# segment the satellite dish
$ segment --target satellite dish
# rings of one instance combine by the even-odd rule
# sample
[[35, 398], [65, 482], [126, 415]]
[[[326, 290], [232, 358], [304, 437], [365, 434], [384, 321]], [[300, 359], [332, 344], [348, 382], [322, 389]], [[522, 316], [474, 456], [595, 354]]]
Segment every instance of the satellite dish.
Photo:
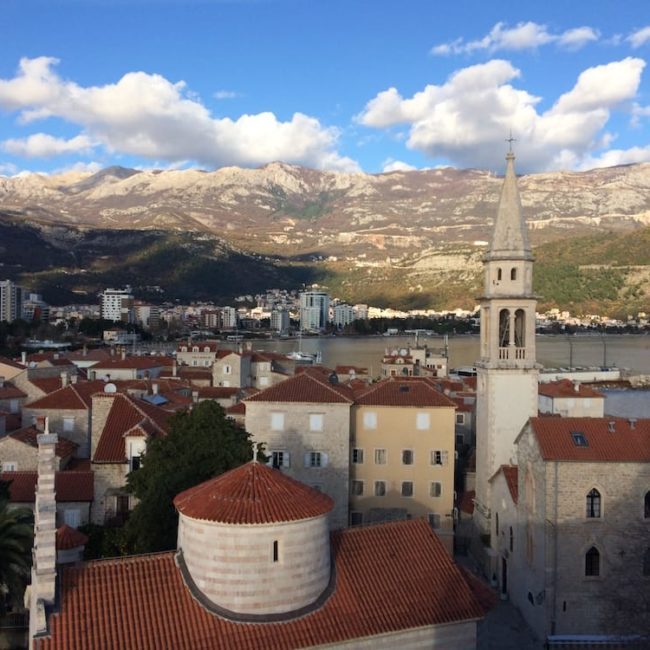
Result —
[[113, 383], [106, 383], [104, 387], [104, 393], [107, 393], [112, 394], [117, 392], [117, 388], [115, 384]]

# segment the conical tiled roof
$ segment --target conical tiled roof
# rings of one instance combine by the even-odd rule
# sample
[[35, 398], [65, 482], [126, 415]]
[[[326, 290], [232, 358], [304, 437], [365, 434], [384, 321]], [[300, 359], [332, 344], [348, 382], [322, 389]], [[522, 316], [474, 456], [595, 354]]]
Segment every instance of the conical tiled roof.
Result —
[[285, 475], [280, 471], [254, 461], [242, 466], [180, 493], [174, 500], [174, 505], [181, 514], [191, 518], [229, 524], [266, 524], [301, 520], [323, 515], [332, 510], [334, 503], [329, 496]]
[[88, 541], [88, 537], [84, 534], [66, 524], [64, 524], [56, 530], [56, 546], [57, 550], [68, 550], [82, 546], [84, 546]]
[[526, 224], [522, 213], [522, 209], [514, 166], [515, 155], [510, 151], [506, 157], [507, 164], [505, 177], [502, 189], [490, 247], [487, 257], [489, 259], [532, 259], [532, 254], [528, 238]]

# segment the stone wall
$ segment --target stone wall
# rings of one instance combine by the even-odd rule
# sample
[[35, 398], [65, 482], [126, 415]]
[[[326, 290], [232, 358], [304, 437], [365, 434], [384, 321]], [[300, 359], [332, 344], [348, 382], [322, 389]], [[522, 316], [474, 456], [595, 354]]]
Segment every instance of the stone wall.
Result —
[[[33, 472], [37, 471], [38, 465], [38, 451], [35, 447], [13, 439], [9, 436], [0, 439], [0, 469], [3, 463], [14, 462], [17, 464], [16, 471], [26, 471]], [[61, 465], [61, 458], [55, 456], [56, 469], [59, 470]]]
[[[64, 437], [74, 442], [78, 445], [76, 456], [80, 458], [88, 458], [90, 453], [90, 412], [86, 409], [38, 409], [24, 408], [22, 416], [22, 422], [23, 426], [30, 426], [36, 416], [46, 416], [49, 420], [49, 428]], [[72, 428], [67, 430], [64, 424], [64, 419], [72, 420]]]
[[107, 512], [114, 512], [115, 504], [115, 494], [125, 487], [128, 470], [128, 463], [93, 463], [92, 467], [94, 474], [94, 499], [91, 512], [92, 523], [104, 525]]

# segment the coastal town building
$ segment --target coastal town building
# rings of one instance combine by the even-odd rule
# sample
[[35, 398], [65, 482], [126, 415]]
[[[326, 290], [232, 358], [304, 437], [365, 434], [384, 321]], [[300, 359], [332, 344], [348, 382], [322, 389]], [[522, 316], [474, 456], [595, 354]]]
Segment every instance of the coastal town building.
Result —
[[605, 395], [591, 387], [576, 380], [561, 379], [553, 382], [540, 383], [538, 390], [538, 406], [540, 414], [556, 414], [565, 417], [604, 417], [604, 411]]
[[101, 295], [101, 318], [112, 321], [122, 321], [128, 323], [134, 322], [134, 309], [133, 311], [134, 300], [131, 288], [128, 286], [124, 289], [115, 289], [109, 288], [104, 290]]
[[312, 331], [317, 332], [326, 328], [327, 324], [330, 320], [330, 297], [327, 292], [313, 290], [300, 293], [300, 329], [304, 331]]
[[11, 322], [23, 316], [23, 303], [24, 291], [22, 287], [10, 280], [0, 281], [0, 322], [4, 321]]

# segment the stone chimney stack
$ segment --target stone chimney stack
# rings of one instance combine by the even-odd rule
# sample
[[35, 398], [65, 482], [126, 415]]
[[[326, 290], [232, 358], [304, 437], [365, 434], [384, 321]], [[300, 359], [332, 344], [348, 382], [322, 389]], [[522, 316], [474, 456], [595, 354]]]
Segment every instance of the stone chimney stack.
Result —
[[21, 356], [21, 361], [22, 365], [27, 365], [27, 353], [26, 351], [22, 351]]
[[69, 377], [67, 372], [62, 372], [61, 375], [61, 381], [62, 387], [66, 387], [68, 385], [69, 381]]
[[172, 377], [177, 377], [177, 364], [176, 360], [174, 360], [172, 366]]
[[46, 418], [44, 433], [37, 436], [38, 448], [38, 475], [35, 504], [34, 544], [31, 583], [29, 590], [30, 608], [30, 639], [47, 631], [46, 606], [53, 605], [55, 597], [56, 579], [56, 509], [55, 486], [56, 460], [55, 449], [59, 436], [49, 433], [49, 425]]

